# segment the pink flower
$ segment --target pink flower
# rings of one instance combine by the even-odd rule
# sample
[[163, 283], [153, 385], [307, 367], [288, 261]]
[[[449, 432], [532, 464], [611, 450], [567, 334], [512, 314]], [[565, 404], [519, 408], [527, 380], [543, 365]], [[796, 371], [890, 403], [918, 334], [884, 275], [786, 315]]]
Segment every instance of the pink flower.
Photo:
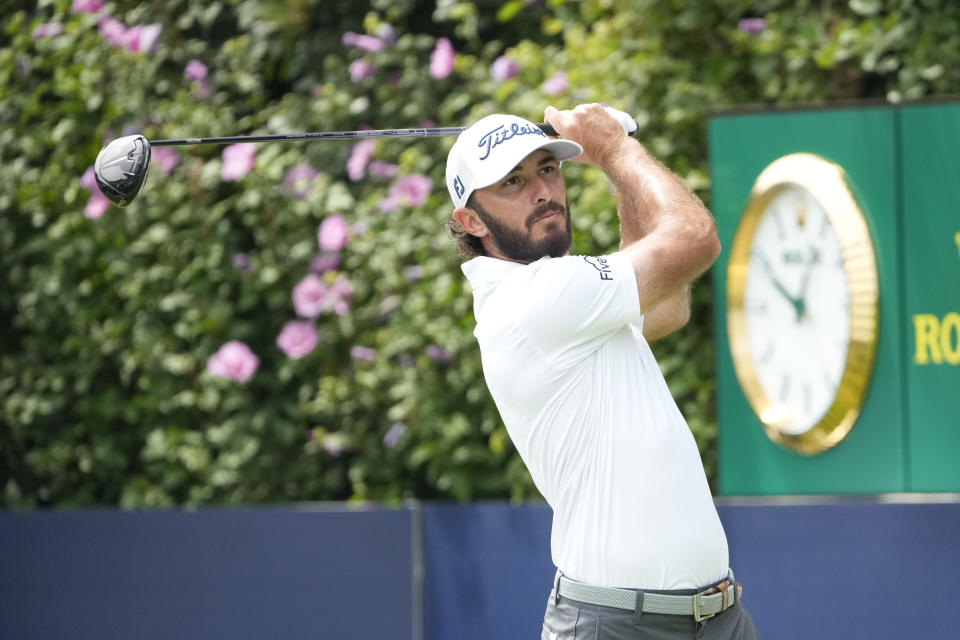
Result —
[[98, 30], [101, 36], [110, 44], [116, 46], [121, 46], [124, 42], [126, 31], [126, 27], [120, 22], [109, 16], [102, 16], [98, 22]]
[[152, 51], [162, 31], [162, 24], [152, 24], [143, 26], [139, 40], [139, 46], [138, 51], [148, 52]]
[[162, 30], [162, 25], [158, 24], [151, 25], [137, 25], [127, 30], [123, 36], [121, 44], [132, 52], [151, 52]]
[[372, 157], [374, 146], [374, 140], [362, 140], [353, 147], [346, 164], [346, 168], [349, 179], [354, 182], [360, 180], [364, 177], [366, 167]]
[[58, 22], [51, 22], [47, 23], [43, 23], [36, 26], [32, 34], [32, 39], [36, 39], [40, 37], [53, 36], [59, 35], [62, 31], [62, 24]]
[[109, 201], [103, 196], [99, 190], [94, 190], [91, 194], [87, 204], [84, 210], [84, 214], [88, 219], [95, 220], [100, 218], [106, 212], [109, 207]]
[[351, 358], [355, 360], [373, 361], [377, 352], [373, 349], [365, 346], [357, 345], [351, 348]]
[[389, 191], [389, 195], [396, 196], [404, 196], [408, 198], [410, 206], [418, 206], [424, 204], [428, 195], [432, 189], [432, 182], [430, 178], [424, 175], [418, 174], [411, 175], [402, 177], [396, 181]]
[[152, 149], [152, 153], [151, 162], [156, 162], [166, 176], [177, 166], [180, 158], [178, 154], [170, 147], [161, 146]]
[[319, 248], [324, 251], [339, 251], [345, 246], [348, 236], [348, 227], [345, 219], [341, 214], [336, 213], [325, 218], [319, 227], [317, 236]]
[[316, 254], [311, 260], [309, 268], [311, 272], [320, 273], [337, 269], [340, 263], [340, 255], [336, 252], [325, 252]]
[[81, 178], [81, 183], [82, 187], [91, 191], [100, 191], [96, 183], [95, 176], [94, 167], [90, 165], [86, 170]]
[[429, 70], [430, 76], [435, 79], [441, 79], [446, 77], [452, 72], [454, 65], [455, 52], [449, 39], [447, 38], [440, 38], [437, 42], [435, 48], [431, 54]]
[[237, 382], [244, 383], [252, 376], [259, 366], [259, 359], [246, 344], [240, 341], [229, 341], [220, 347], [207, 361], [207, 370], [212, 376]]
[[104, 4], [104, 0], [73, 0], [70, 11], [72, 13], [83, 13], [81, 12], [95, 13], [99, 11]]
[[342, 37], [342, 43], [346, 46], [353, 47], [368, 53], [377, 53], [381, 51], [385, 48], [385, 43], [378, 37], [350, 32], [346, 32]]
[[305, 198], [309, 193], [311, 184], [320, 173], [307, 164], [300, 164], [286, 172], [284, 179], [285, 192], [299, 199]]
[[223, 181], [233, 181], [244, 176], [252, 170], [255, 159], [255, 147], [254, 143], [237, 143], [226, 147], [222, 153], [222, 166], [221, 173]]
[[544, 92], [549, 95], [556, 95], [562, 93], [567, 90], [568, 86], [566, 73], [562, 71], [558, 71], [544, 82], [541, 87]]
[[299, 359], [309, 354], [315, 348], [319, 341], [319, 334], [313, 323], [306, 321], [288, 321], [276, 339], [277, 346], [291, 359]]
[[314, 273], [310, 273], [293, 287], [292, 296], [294, 309], [298, 316], [309, 318], [314, 318], [323, 311], [327, 300], [327, 287], [322, 278]]
[[432, 188], [432, 182], [430, 178], [424, 175], [415, 174], [399, 178], [391, 187], [386, 198], [380, 201], [379, 208], [385, 213], [391, 213], [395, 211], [401, 206], [409, 206], [414, 207], [423, 205]]
[[766, 26], [766, 22], [764, 18], [743, 18], [738, 23], [738, 29], [743, 32], [749, 35], [755, 35], [763, 31]]
[[430, 344], [425, 349], [426, 356], [432, 360], [444, 363], [451, 361], [451, 356], [448, 351], [436, 344]]
[[354, 61], [349, 65], [348, 69], [351, 81], [354, 82], [359, 82], [373, 74], [375, 67], [367, 61], [360, 59]]
[[374, 161], [369, 164], [368, 169], [370, 176], [379, 180], [390, 180], [396, 176], [398, 169], [397, 165], [380, 161]]
[[501, 56], [493, 62], [490, 68], [491, 77], [498, 82], [502, 82], [519, 74], [519, 64], [505, 56]]
[[342, 316], [349, 311], [349, 299], [353, 294], [353, 288], [349, 281], [341, 273], [329, 287], [317, 273], [311, 272], [300, 281], [294, 288], [292, 294], [295, 312], [301, 317], [312, 318], [327, 310], [331, 310], [338, 315]]
[[202, 81], [207, 79], [208, 73], [208, 67], [200, 61], [192, 58], [185, 66], [184, 77], [189, 80], [195, 80]]
[[194, 99], [198, 100], [202, 100], [209, 94], [210, 86], [207, 79], [208, 75], [208, 67], [198, 60], [194, 59], [187, 62], [184, 72], [184, 77], [188, 80], [196, 81], [194, 92]]

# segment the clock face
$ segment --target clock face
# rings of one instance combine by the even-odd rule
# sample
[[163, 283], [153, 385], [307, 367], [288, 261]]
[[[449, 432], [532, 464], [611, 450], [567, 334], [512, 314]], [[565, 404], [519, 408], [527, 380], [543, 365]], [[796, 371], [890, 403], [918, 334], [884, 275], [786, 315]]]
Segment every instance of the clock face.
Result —
[[776, 160], [759, 175], [736, 231], [727, 269], [727, 330], [735, 371], [748, 401], [767, 435], [776, 443], [808, 456], [834, 446], [849, 433], [862, 407], [873, 366], [877, 339], [878, 279], [873, 247], [866, 221], [839, 167], [813, 154], [792, 154]]
[[776, 426], [782, 433], [795, 435], [808, 431], [817, 424], [831, 406], [843, 374], [850, 334], [848, 282], [838, 237], [824, 208], [813, 195], [798, 185], [788, 184], [776, 190], [762, 213], [752, 240], [746, 274], [744, 307], [748, 345], [762, 391], [769, 401], [762, 419]]

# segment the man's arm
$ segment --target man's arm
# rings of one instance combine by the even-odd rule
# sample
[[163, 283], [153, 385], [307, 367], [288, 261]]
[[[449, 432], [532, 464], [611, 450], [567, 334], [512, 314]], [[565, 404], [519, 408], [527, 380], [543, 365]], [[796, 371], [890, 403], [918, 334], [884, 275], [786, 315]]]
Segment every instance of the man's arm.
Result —
[[690, 286], [687, 285], [665, 299], [644, 314], [642, 333], [647, 342], [652, 342], [670, 334], [686, 325], [689, 320], [691, 308], [690, 303]]
[[604, 171], [616, 188], [621, 231], [621, 253], [630, 261], [637, 276], [638, 293], [641, 310], [646, 314], [682, 290], [713, 263], [720, 251], [720, 245], [712, 215], [678, 177], [666, 168], [634, 139], [624, 135], [622, 127], [598, 104], [579, 106], [570, 111], [560, 111], [548, 106], [544, 117], [562, 136], [580, 143], [585, 153], [574, 160], [598, 166]]

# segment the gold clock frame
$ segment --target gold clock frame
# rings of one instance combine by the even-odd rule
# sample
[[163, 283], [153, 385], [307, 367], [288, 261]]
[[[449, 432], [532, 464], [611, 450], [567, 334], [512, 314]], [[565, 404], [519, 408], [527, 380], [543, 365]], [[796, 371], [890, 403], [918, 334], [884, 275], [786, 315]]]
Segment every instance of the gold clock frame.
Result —
[[[794, 153], [777, 159], [763, 170], [756, 180], [734, 236], [727, 272], [727, 323], [729, 344], [736, 374], [751, 407], [759, 419], [767, 436], [774, 442], [801, 455], [815, 455], [835, 446], [847, 436], [860, 414], [866, 396], [874, 365], [879, 328], [877, 264], [870, 232], [862, 211], [848, 184], [846, 174], [840, 166], [811, 153]], [[784, 433], [780, 428], [786, 421], [778, 416], [775, 405], [764, 392], [750, 354], [744, 306], [748, 263], [754, 235], [765, 208], [779, 192], [790, 185], [804, 189], [822, 205], [838, 238], [849, 288], [850, 339], [844, 369], [831, 405], [821, 419], [811, 429], [799, 434]]]

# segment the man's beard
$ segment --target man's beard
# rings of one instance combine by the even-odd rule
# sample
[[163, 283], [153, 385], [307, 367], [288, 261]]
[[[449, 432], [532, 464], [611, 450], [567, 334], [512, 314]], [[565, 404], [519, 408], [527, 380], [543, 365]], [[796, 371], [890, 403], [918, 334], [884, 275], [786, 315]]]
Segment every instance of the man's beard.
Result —
[[[567, 254], [572, 242], [571, 219], [568, 200], [566, 207], [552, 200], [537, 207], [527, 218], [525, 223], [527, 233], [511, 228], [500, 222], [474, 200], [469, 206], [475, 210], [488, 229], [492, 241], [506, 257], [523, 262], [533, 262], [545, 256], [559, 257]], [[534, 223], [549, 211], [558, 211], [565, 219], [565, 230], [555, 229], [549, 230], [544, 237], [536, 241], [531, 240], [531, 230]]]

